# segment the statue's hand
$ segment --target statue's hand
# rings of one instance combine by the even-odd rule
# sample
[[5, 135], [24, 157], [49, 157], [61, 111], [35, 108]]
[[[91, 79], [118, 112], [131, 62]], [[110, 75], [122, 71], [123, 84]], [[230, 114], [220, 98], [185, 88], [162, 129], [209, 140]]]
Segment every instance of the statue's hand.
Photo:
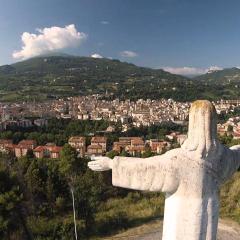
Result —
[[232, 150], [238, 150], [239, 152], [240, 148], [240, 145], [235, 145], [229, 148]]
[[107, 157], [103, 157], [102, 156], [98, 157], [91, 157], [92, 161], [88, 162], [88, 166], [91, 170], [96, 171], [104, 171], [111, 170], [112, 168], [112, 164], [113, 160]]

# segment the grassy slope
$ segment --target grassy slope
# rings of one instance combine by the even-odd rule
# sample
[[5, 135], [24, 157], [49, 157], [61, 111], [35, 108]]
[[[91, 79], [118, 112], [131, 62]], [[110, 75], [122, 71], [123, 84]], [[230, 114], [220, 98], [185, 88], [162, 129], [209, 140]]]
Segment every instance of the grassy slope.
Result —
[[[163, 194], [159, 194], [154, 196], [148, 195], [149, 194], [142, 196], [138, 193], [130, 193], [127, 198], [121, 199], [112, 199], [107, 202], [102, 204], [100, 208], [101, 212], [97, 216], [97, 226], [104, 222], [108, 225], [102, 225], [102, 227], [107, 229], [115, 223], [117, 225], [116, 219], [119, 215], [119, 221], [122, 222], [114, 231], [106, 231], [106, 235], [103, 237], [94, 237], [91, 239], [106, 239], [109, 234], [115, 237], [121, 237], [134, 235], [139, 234], [143, 234], [147, 232], [152, 232], [161, 230], [162, 219], [163, 215], [164, 203], [164, 198]], [[222, 187], [221, 192], [221, 201], [220, 218], [231, 219], [231, 220], [227, 221], [225, 220], [223, 225], [226, 226], [233, 224], [232, 220], [236, 221], [240, 224], [240, 172], [237, 172], [230, 181], [229, 181]], [[106, 222], [110, 220], [110, 224]], [[221, 219], [221, 223], [223, 222]]]
[[221, 207], [220, 212], [221, 216], [226, 217], [232, 218], [240, 223], [240, 172], [236, 172], [233, 177], [222, 187], [221, 192]]

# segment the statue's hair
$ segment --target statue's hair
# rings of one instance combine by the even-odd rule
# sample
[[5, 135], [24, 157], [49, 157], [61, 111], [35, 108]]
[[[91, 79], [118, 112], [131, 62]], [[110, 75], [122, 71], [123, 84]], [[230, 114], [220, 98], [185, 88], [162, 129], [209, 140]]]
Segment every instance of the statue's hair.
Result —
[[218, 152], [219, 148], [219, 142], [217, 138], [217, 117], [215, 108], [212, 103], [206, 100], [198, 100], [193, 103], [190, 109], [189, 118], [189, 123], [188, 136], [184, 143], [183, 142], [182, 148], [188, 151], [195, 151], [202, 158], [210, 158], [215, 156], [219, 154]]

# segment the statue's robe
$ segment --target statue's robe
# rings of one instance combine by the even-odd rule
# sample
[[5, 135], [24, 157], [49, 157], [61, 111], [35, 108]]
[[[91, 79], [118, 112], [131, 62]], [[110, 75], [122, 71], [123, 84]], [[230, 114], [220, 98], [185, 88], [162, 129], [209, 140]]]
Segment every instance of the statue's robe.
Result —
[[112, 174], [112, 184], [116, 186], [138, 190], [164, 192], [166, 193], [164, 216], [163, 239], [166, 240], [215, 240], [216, 236], [218, 220], [219, 198], [219, 186], [232, 175], [238, 169], [240, 162], [240, 154], [238, 150], [231, 150], [222, 145], [219, 145], [220, 149], [218, 156], [214, 159], [203, 159], [194, 152], [187, 151], [182, 148], [175, 149], [168, 152], [163, 155], [146, 158], [147, 159], [127, 157], [115, 157], [113, 161]]

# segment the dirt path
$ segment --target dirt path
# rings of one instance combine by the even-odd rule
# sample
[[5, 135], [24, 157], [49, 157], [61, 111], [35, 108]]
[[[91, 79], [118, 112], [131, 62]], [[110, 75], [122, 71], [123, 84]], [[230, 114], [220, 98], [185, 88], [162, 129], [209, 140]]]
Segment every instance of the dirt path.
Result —
[[240, 225], [232, 221], [228, 220], [220, 220], [218, 227], [218, 240], [240, 240]]
[[[134, 228], [110, 238], [104, 238], [109, 240], [111, 239], [114, 240], [128, 240], [126, 239], [133, 240], [160, 240], [162, 235], [162, 220], [156, 220], [147, 224]], [[240, 225], [230, 220], [222, 220], [222, 218], [219, 222], [218, 231], [218, 236], [217, 240], [240, 240]]]

